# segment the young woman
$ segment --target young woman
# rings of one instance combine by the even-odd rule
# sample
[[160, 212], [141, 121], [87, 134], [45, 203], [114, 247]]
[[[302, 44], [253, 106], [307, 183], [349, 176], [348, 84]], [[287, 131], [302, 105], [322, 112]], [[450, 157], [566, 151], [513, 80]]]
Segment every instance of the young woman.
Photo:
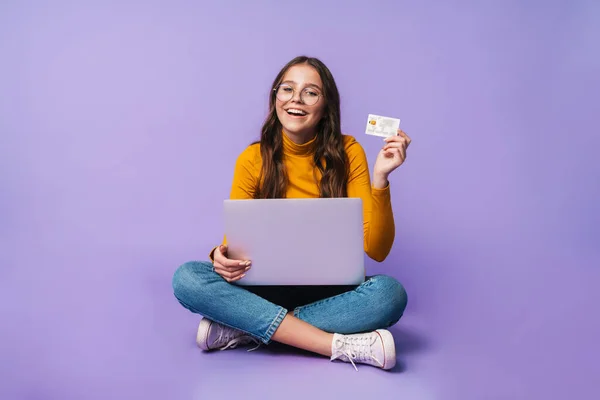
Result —
[[[226, 240], [210, 252], [211, 262], [189, 262], [180, 266], [174, 274], [173, 287], [175, 296], [184, 307], [203, 316], [197, 334], [197, 343], [202, 350], [225, 349], [252, 343], [265, 344], [275, 341], [350, 363], [356, 368], [356, 361], [388, 370], [396, 364], [394, 340], [387, 328], [395, 324], [402, 316], [407, 303], [407, 295], [402, 285], [392, 277], [381, 275], [369, 277], [358, 287], [262, 287], [233, 285], [251, 268], [251, 261], [228, 259]], [[411, 139], [399, 129], [397, 136], [388, 138], [377, 156], [371, 181], [365, 151], [354, 138], [341, 133], [339, 92], [330, 70], [317, 58], [297, 57], [288, 63], [275, 78], [270, 97], [268, 116], [263, 126], [260, 141], [247, 147], [237, 159], [230, 197], [236, 199], [328, 197], [359, 197], [363, 200], [364, 226], [364, 249], [368, 256], [377, 261], [384, 261], [392, 246], [395, 232], [388, 176], [404, 162]]]

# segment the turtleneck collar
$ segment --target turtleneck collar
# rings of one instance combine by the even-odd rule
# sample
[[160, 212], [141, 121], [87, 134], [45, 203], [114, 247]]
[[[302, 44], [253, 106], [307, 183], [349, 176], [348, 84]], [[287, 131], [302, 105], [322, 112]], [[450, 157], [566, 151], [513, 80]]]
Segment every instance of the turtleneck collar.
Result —
[[283, 145], [284, 153], [286, 154], [300, 156], [306, 156], [311, 155], [314, 151], [315, 144], [316, 140], [316, 136], [309, 141], [303, 144], [296, 144], [288, 137], [286, 133], [282, 131], [283, 141]]

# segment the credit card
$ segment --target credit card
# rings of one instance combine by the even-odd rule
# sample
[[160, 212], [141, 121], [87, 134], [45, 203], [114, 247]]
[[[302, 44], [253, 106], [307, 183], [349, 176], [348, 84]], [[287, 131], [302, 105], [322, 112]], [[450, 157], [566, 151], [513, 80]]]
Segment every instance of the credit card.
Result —
[[366, 134], [371, 135], [382, 137], [386, 137], [393, 136], [397, 135], [400, 123], [400, 119], [381, 116], [369, 114], [366, 128]]

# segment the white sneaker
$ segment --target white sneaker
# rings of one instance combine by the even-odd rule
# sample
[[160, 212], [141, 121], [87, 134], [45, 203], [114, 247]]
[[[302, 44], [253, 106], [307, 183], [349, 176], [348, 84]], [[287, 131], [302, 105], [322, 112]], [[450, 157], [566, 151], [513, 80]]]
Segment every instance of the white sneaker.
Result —
[[246, 345], [252, 342], [259, 345], [258, 346], [248, 351], [252, 351], [260, 347], [261, 342], [257, 339], [239, 330], [228, 327], [212, 321], [204, 317], [199, 324], [197, 336], [196, 340], [199, 347], [205, 351], [217, 349], [223, 350], [236, 348], [239, 345]]
[[396, 356], [394, 340], [392, 335], [388, 330], [381, 329], [368, 333], [345, 335], [335, 334], [332, 343], [332, 352], [331, 361], [338, 359], [346, 362], [350, 362], [358, 372], [355, 362], [367, 364], [379, 367], [385, 370], [393, 368], [396, 363]]

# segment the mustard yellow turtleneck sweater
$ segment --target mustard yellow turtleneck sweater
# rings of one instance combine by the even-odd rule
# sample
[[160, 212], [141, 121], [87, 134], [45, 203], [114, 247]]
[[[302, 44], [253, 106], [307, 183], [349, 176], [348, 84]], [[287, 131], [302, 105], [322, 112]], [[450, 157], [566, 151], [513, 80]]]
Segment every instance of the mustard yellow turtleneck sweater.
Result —
[[[364, 239], [364, 250], [371, 259], [381, 262], [386, 258], [392, 247], [395, 235], [395, 225], [392, 211], [389, 184], [386, 188], [378, 189], [371, 186], [368, 163], [365, 152], [360, 144], [352, 136], [344, 135], [344, 143], [349, 162], [349, 179], [347, 187], [348, 197], [361, 198], [363, 203]], [[315, 139], [301, 145], [294, 143], [283, 132], [284, 156], [284, 161], [288, 177], [286, 198], [314, 198], [319, 197], [319, 186], [315, 178], [320, 179], [321, 175], [314, 165], [312, 158], [312, 151]], [[253, 144], [246, 148], [239, 156], [236, 162], [230, 197], [232, 199], [252, 199], [254, 195], [254, 189], [257, 185], [262, 165], [260, 150], [260, 144]], [[226, 244], [226, 237], [222, 243]], [[212, 250], [210, 255], [212, 260]]]

